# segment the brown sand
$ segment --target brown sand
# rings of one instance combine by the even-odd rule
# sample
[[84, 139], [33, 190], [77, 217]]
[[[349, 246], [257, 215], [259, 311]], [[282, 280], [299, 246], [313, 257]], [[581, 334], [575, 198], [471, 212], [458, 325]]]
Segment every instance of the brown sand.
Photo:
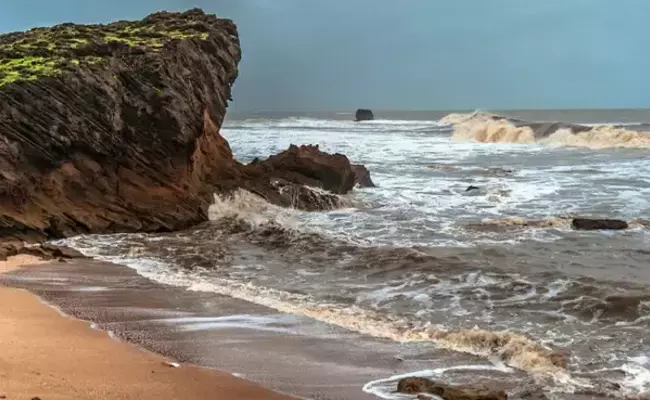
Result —
[[[78, 399], [208, 399], [213, 400], [244, 399], [287, 400], [291, 398], [270, 391], [251, 383], [221, 372], [185, 365], [175, 368], [166, 365], [164, 358], [141, 350], [129, 344], [111, 339], [105, 332], [92, 329], [85, 322], [64, 317], [28, 292], [18, 289], [0, 287], [0, 398], [13, 399], [31, 399], [37, 397], [43, 400]], [[17, 256], [0, 263], [0, 274], [27, 264], [37, 264], [39, 259], [27, 256]]]

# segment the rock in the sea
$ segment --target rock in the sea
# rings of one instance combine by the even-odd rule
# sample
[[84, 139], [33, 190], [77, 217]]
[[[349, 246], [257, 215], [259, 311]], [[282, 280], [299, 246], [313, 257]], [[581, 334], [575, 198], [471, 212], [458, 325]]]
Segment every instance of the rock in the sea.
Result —
[[288, 149], [263, 161], [246, 166], [248, 171], [259, 176], [269, 176], [290, 182], [320, 188], [338, 194], [344, 194], [352, 190], [355, 184], [355, 173], [350, 162], [346, 156], [341, 154], [330, 154], [320, 151], [318, 145], [305, 145], [301, 146], [291, 145]]
[[376, 187], [370, 176], [370, 172], [368, 170], [364, 165], [352, 164], [351, 166], [353, 170], [355, 177], [355, 183], [360, 187], [365, 188], [372, 187]]
[[368, 109], [358, 109], [355, 114], [355, 121], [361, 121], [374, 120], [374, 115], [372, 111]]
[[274, 179], [271, 184], [278, 191], [273, 193], [272, 198], [269, 199], [269, 194], [263, 195], [266, 200], [284, 206], [309, 211], [333, 210], [343, 207], [347, 205], [341, 197], [337, 195], [320, 191], [305, 185], [298, 184], [281, 179]]
[[[157, 12], [140, 21], [123, 21], [105, 25], [84, 25], [66, 24], [0, 36], [0, 239], [38, 240], [88, 233], [177, 230], [205, 221], [214, 193], [228, 193], [240, 188], [252, 190], [276, 204], [287, 205], [287, 200], [275, 183], [278, 177], [294, 184], [306, 184], [343, 194], [354, 187], [355, 175], [346, 156], [328, 155], [315, 149], [293, 148], [253, 168], [236, 162], [227, 142], [219, 133], [226, 111], [241, 54], [237, 30], [233, 22], [195, 9], [182, 13]], [[313, 210], [319, 202], [303, 206]]]
[[472, 191], [476, 191], [480, 190], [480, 188], [476, 186], [472, 185], [471, 185], [467, 187], [465, 191], [468, 192]]
[[601, 219], [579, 218], [574, 218], [572, 221], [572, 227], [577, 230], [621, 230], [628, 229], [628, 224], [626, 221], [614, 219]]
[[397, 391], [400, 393], [411, 394], [426, 393], [434, 395], [446, 400], [507, 400], [507, 395], [505, 391], [501, 390], [493, 390], [485, 388], [477, 388], [458, 386], [450, 386], [424, 378], [418, 377], [410, 377], [402, 379], [398, 382]]

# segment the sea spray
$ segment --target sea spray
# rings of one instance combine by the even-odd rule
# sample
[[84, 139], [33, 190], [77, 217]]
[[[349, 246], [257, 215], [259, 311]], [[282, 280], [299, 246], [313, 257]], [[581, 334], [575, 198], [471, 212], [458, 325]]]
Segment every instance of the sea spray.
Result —
[[271, 222], [278, 223], [284, 226], [290, 227], [295, 226], [296, 222], [295, 214], [298, 212], [290, 208], [284, 208], [271, 204], [261, 197], [246, 190], [238, 189], [232, 193], [224, 195], [214, 194], [214, 203], [208, 208], [208, 216], [211, 221], [215, 221], [224, 218], [236, 218], [249, 223], [254, 226], [257, 226]]

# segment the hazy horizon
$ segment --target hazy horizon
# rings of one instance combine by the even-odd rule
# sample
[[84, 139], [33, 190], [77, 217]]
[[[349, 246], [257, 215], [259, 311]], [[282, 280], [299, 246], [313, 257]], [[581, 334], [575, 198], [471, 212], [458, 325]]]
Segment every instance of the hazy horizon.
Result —
[[240, 111], [347, 111], [362, 107], [385, 110], [474, 110], [642, 109], [650, 107], [650, 82], [644, 77], [650, 68], [650, 55], [645, 54], [644, 20], [650, 9], [650, 4], [639, 0], [625, 0], [614, 4], [605, 0], [548, 0], [543, 3], [525, 3], [514, 0], [495, 0], [489, 3], [473, 0], [442, 1], [408, 0], [399, 4], [366, 0], [319, 2], [312, 0], [200, 0], [149, 0], [90, 4], [81, 0], [5, 0], [0, 8], [0, 28], [6, 32], [66, 22], [97, 23], [123, 19], [139, 19], [156, 10], [184, 10], [194, 7], [234, 20], [238, 25], [244, 54], [234, 92], [231, 110]]

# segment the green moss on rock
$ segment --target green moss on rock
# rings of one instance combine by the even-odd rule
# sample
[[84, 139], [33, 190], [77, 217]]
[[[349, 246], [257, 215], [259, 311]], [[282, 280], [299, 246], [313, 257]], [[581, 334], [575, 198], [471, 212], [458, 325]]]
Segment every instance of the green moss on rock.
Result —
[[[190, 17], [185, 21], [174, 18], [167, 19], [163, 17], [138, 21], [121, 21], [105, 25], [78, 25], [67, 23], [48, 28], [35, 28], [26, 32], [0, 35], [0, 87], [12, 82], [34, 80], [44, 76], [54, 76], [72, 68], [78, 68], [84, 65], [100, 64], [107, 57], [94, 54], [95, 50], [103, 46], [124, 46], [141, 51], [159, 51], [168, 43], [175, 40], [192, 39], [206, 40], [209, 35], [202, 24], [194, 22]], [[105, 51], [99, 54], [108, 54]]]

